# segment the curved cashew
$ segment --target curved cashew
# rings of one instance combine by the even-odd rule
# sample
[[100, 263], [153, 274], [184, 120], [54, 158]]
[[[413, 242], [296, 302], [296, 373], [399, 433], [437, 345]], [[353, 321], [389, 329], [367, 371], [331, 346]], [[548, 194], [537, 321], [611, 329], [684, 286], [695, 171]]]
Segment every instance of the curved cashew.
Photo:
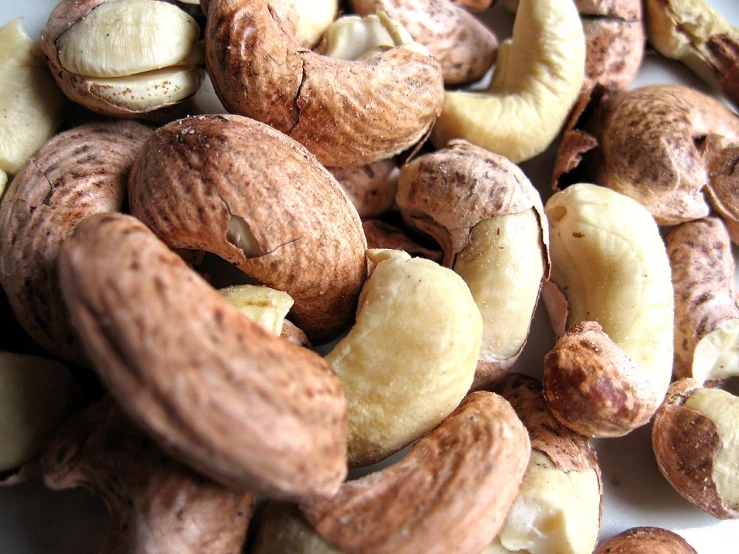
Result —
[[429, 55], [421, 53], [411, 44], [405, 47], [407, 33], [386, 18], [381, 21], [393, 40], [393, 47], [376, 56], [360, 61], [334, 59], [301, 49], [285, 31], [281, 17], [269, 9], [268, 3], [256, 0], [211, 0], [206, 31], [206, 57], [208, 70], [219, 97], [228, 111], [249, 116], [271, 125], [304, 145], [326, 166], [345, 166], [360, 165], [392, 156], [413, 145], [424, 136], [440, 112], [443, 99], [443, 84], [439, 64]]
[[293, 314], [297, 323], [313, 341], [324, 342], [333, 338], [348, 325], [361, 287], [366, 275], [365, 240], [356, 211], [332, 176], [301, 146], [268, 126], [240, 116], [199, 116], [180, 120], [157, 130], [142, 150], [131, 172], [129, 196], [132, 214], [144, 222], [170, 247], [207, 250], [229, 261], [262, 283], [288, 293], [294, 300]]
[[409, 554], [414, 553], [439, 554], [451, 552], [480, 552], [496, 535], [517, 492], [528, 461], [530, 445], [525, 429], [507, 402], [497, 395], [487, 392], [476, 392], [467, 396], [459, 407], [428, 435], [417, 442], [403, 460], [379, 472], [344, 484], [334, 498], [303, 504], [302, 509], [307, 519], [322, 536], [342, 551], [359, 554]]
[[635, 527], [627, 530], [613, 537], [599, 546], [592, 554], [698, 554], [682, 537], [668, 530], [652, 527]]
[[673, 354], [673, 299], [669, 262], [659, 231], [652, 217], [640, 204], [610, 189], [578, 183], [552, 196], [544, 207], [550, 226], [552, 265], [551, 282], [544, 285], [543, 294], [555, 331], [560, 335], [566, 326], [588, 322], [573, 329], [562, 338], [545, 360], [544, 389], [550, 408], [562, 423], [583, 434], [594, 436], [618, 436], [646, 423], [657, 408], [670, 382]]
[[548, 271], [548, 231], [538, 193], [520, 169], [504, 158], [462, 141], [451, 141], [449, 148], [418, 158], [403, 168], [399, 181], [396, 201], [406, 222], [412, 227], [431, 235], [441, 246], [444, 252], [444, 265], [453, 268], [466, 282], [483, 317], [483, 339], [473, 388], [482, 388], [500, 378], [513, 364], [523, 349], [539, 296], [542, 280]]
[[62, 243], [81, 220], [94, 213], [120, 210], [125, 198], [128, 173], [138, 151], [152, 131], [149, 127], [133, 122], [107, 122], [86, 124], [62, 133], [53, 138], [32, 157], [15, 178], [0, 206], [0, 280], [19, 323], [34, 340], [46, 350], [61, 358], [77, 364], [87, 365], [82, 348], [70, 326], [67, 311], [62, 300], [58, 280], [57, 260]]
[[270, 334], [229, 304], [138, 221], [122, 214], [100, 214], [84, 220], [62, 247], [59, 265], [62, 288], [75, 327], [100, 376], [121, 405], [161, 448], [218, 482], [266, 496], [288, 499], [334, 494], [346, 474], [346, 406], [338, 378], [318, 355]]
[[325, 358], [340, 378], [347, 398], [349, 415], [348, 450], [350, 463], [365, 465], [382, 459], [403, 448], [433, 428], [457, 406], [470, 388], [479, 351], [482, 324], [479, 312], [466, 285], [457, 275], [435, 263], [397, 251], [368, 251], [368, 259], [377, 265], [362, 290], [355, 325]]
[[397, 164], [391, 160], [381, 160], [364, 166], [340, 168], [330, 168], [329, 170], [347, 194], [361, 218], [377, 217], [393, 208], [399, 170]]
[[425, 46], [441, 65], [445, 85], [455, 85], [472, 82], [482, 78], [495, 61], [497, 50], [497, 39], [489, 29], [463, 8], [455, 5], [451, 0], [350, 0], [352, 10], [362, 15], [367, 15], [383, 10], [392, 18], [400, 23], [416, 41]]
[[111, 522], [101, 551], [108, 554], [137, 552], [146, 553], [200, 554], [204, 552], [215, 554], [228, 554], [241, 551], [253, 510], [254, 494], [233, 491], [211, 482], [189, 469], [169, 459], [127, 419], [111, 399], [107, 399], [76, 414], [51, 440], [42, 461], [45, 484], [54, 489], [65, 489], [83, 485], [101, 495], [111, 515]]
[[445, 146], [450, 139], [459, 137], [504, 156], [516, 163], [527, 160], [543, 152], [559, 133], [583, 85], [585, 62], [585, 40], [579, 16], [571, 0], [522, 0], [514, 25], [512, 42], [507, 40], [500, 46], [498, 63], [491, 85], [486, 93], [448, 92], [445, 96], [443, 111], [433, 130], [432, 141], [439, 147]]
[[600, 145], [602, 162], [596, 169], [596, 182], [636, 199], [647, 208], [660, 225], [671, 225], [708, 216], [709, 208], [702, 192], [708, 180], [706, 165], [697, 144], [709, 134], [721, 135], [732, 142], [739, 142], [739, 118], [718, 101], [697, 91], [681, 86], [651, 86], [621, 93], [602, 103], [595, 114], [593, 133]]

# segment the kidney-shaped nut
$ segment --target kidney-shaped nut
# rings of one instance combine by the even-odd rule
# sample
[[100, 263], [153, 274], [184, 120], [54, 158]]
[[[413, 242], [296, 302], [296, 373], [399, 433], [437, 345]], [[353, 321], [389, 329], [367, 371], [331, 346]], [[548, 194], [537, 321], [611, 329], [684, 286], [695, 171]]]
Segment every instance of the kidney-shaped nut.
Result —
[[396, 163], [391, 160], [381, 160], [361, 166], [328, 169], [347, 194], [361, 218], [377, 217], [390, 210], [394, 204], [398, 176], [400, 171]]
[[708, 134], [721, 135], [734, 142], [739, 142], [739, 118], [716, 99], [683, 86], [663, 85], [648, 87], [622, 92], [601, 103], [594, 116], [593, 134], [599, 142], [602, 161], [596, 169], [596, 182], [638, 200], [648, 209], [660, 225], [672, 225], [708, 216], [709, 208], [702, 191], [708, 180], [706, 165], [698, 145]]
[[588, 436], [619, 436], [647, 422], [659, 405], [670, 382], [673, 356], [673, 299], [670, 268], [665, 247], [653, 218], [638, 202], [606, 188], [587, 184], [578, 184], [552, 195], [545, 208], [550, 227], [552, 266], [551, 280], [543, 286], [543, 296], [556, 334], [561, 335], [566, 327], [586, 322], [596, 322], [600, 325], [584, 325], [571, 330], [555, 347], [545, 361], [544, 390], [550, 407], [557, 418], [568, 427]]
[[129, 196], [132, 214], [147, 224], [169, 247], [204, 250], [217, 254], [263, 284], [288, 293], [295, 301], [292, 313], [297, 323], [314, 342], [327, 342], [345, 329], [352, 317], [358, 294], [366, 275], [365, 240], [357, 212], [330, 173], [300, 145], [264, 124], [239, 116], [219, 116], [188, 117], [158, 129], [142, 150], [131, 172]]
[[692, 379], [683, 379], [672, 384], [662, 405], [655, 415], [652, 431], [652, 444], [657, 464], [661, 472], [679, 494], [702, 510], [720, 519], [739, 519], [739, 473], [736, 468], [739, 457], [739, 430], [736, 423], [739, 416], [739, 398], [719, 389], [702, 388], [699, 382]]
[[59, 362], [34, 356], [0, 352], [0, 445], [0, 485], [15, 484], [35, 474], [35, 461], [44, 448], [49, 436], [77, 404], [80, 394], [74, 383], [71, 372]]
[[171, 554], [231, 554], [241, 550], [252, 514], [254, 496], [247, 492], [232, 491], [214, 483], [167, 457], [125, 417], [120, 409], [109, 397], [76, 414], [56, 434], [50, 442], [42, 460], [44, 483], [55, 490], [84, 486], [101, 495], [110, 512], [111, 520], [101, 551], [110, 554], [133, 552]]
[[691, 547], [680, 535], [664, 529], [652, 527], [635, 527], [627, 530], [602, 543], [592, 554], [697, 554], [696, 550]]
[[343, 554], [324, 540], [309, 524], [296, 506], [288, 504], [269, 502], [264, 509], [259, 520], [259, 527], [254, 546], [253, 554], [273, 554], [278, 553], [301, 554]]
[[352, 10], [362, 15], [367, 15], [383, 9], [391, 18], [402, 24], [415, 40], [426, 47], [441, 65], [445, 85], [455, 85], [472, 82], [483, 77], [495, 60], [497, 49], [497, 39], [489, 29], [463, 8], [455, 5], [451, 0], [349, 0]]
[[515, 20], [512, 39], [501, 44], [498, 62], [490, 88], [484, 93], [460, 92], [446, 92], [442, 113], [433, 130], [432, 137], [434, 145], [444, 147], [451, 138], [463, 138], [486, 149], [504, 156], [516, 163], [527, 160], [543, 152], [560, 132], [584, 82], [585, 58], [585, 40], [579, 16], [571, 0], [522, 0]]
[[84, 342], [87, 353], [110, 391], [137, 423], [153, 437], [161, 448], [217, 481], [235, 488], [246, 488], [260, 495], [291, 499], [334, 494], [346, 474], [346, 403], [337, 377], [319, 355], [272, 335], [228, 303], [140, 222], [122, 214], [102, 214], [87, 218], [64, 244], [60, 258], [60, 273], [63, 292], [75, 327]]
[[455, 273], [428, 260], [412, 258], [403, 251], [368, 251], [368, 259], [377, 265], [362, 290], [355, 325], [325, 358], [341, 379], [347, 399], [349, 416], [348, 447], [350, 463], [365, 465], [380, 460], [401, 449], [428, 432], [453, 410], [467, 393], [472, 382], [482, 334], [481, 317], [467, 286]]
[[504, 158], [463, 141], [451, 141], [449, 148], [420, 157], [404, 167], [399, 180], [396, 201], [406, 222], [412, 227], [431, 235], [441, 246], [444, 252], [444, 265], [451, 267], [465, 280], [483, 317], [483, 339], [473, 389], [489, 385], [502, 376], [513, 364], [523, 349], [539, 296], [542, 279], [548, 272], [548, 231], [539, 194], [519, 168]]
[[[389, 48], [367, 59], [351, 60], [327, 57], [300, 48], [293, 38], [285, 32], [280, 15], [269, 10], [268, 2], [253, 0], [211, 0], [206, 31], [206, 58], [209, 73], [219, 97], [228, 110], [265, 122], [303, 144], [326, 166], [353, 166], [387, 158], [412, 146], [426, 134], [440, 112], [443, 99], [443, 84], [439, 62], [413, 44], [409, 34], [386, 16], [379, 19], [392, 41]], [[347, 37], [346, 43], [356, 43], [356, 37]]]
[[69, 98], [94, 111], [116, 117], [137, 117], [175, 104], [196, 93], [204, 77], [202, 45], [199, 41], [200, 29], [196, 21], [182, 10], [170, 3], [148, 0], [62, 0], [52, 13], [42, 33], [42, 45], [57, 83]]
[[379, 472], [344, 484], [335, 497], [303, 504], [302, 509], [308, 520], [324, 538], [348, 554], [439, 554], [452, 552], [478, 554], [496, 535], [517, 492], [529, 458], [530, 445], [526, 431], [508, 403], [497, 395], [482, 391], [468, 395], [459, 407], [428, 435], [417, 442], [403, 460]]
[[69, 322], [69, 318], [59, 289], [57, 263], [61, 244], [80, 221], [93, 213], [119, 211], [124, 203], [128, 173], [139, 150], [152, 131], [149, 127], [133, 122], [107, 122], [88, 124], [63, 132], [49, 141], [32, 157], [15, 178], [0, 207], [0, 281], [18, 321], [29, 335], [43, 348], [61, 358], [80, 365], [86, 365], [84, 354]]

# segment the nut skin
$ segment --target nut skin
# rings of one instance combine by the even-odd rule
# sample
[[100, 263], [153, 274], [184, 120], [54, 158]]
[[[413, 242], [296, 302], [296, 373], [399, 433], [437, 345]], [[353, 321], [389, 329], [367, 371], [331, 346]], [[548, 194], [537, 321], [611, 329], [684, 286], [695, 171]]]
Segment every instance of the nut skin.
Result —
[[[129, 196], [132, 214], [144, 222], [170, 247], [209, 251], [234, 264], [261, 283], [289, 294], [296, 301], [291, 314], [296, 324], [305, 331], [311, 341], [319, 344], [332, 339], [349, 325], [366, 272], [364, 256], [366, 244], [358, 214], [338, 184], [305, 148], [266, 125], [241, 116], [217, 116], [189, 117], [158, 129], [142, 150], [131, 172]], [[251, 244], [240, 248], [229, 234], [229, 227], [236, 217], [242, 219], [252, 237]]]
[[694, 379], [686, 378], [675, 382], [671, 385], [661, 406], [655, 415], [652, 430], [652, 444], [656, 460], [661, 473], [681, 496], [702, 510], [720, 519], [739, 519], [739, 510], [725, 505], [722, 500], [713, 477], [715, 459], [722, 447], [718, 426], [711, 418], [682, 404], [702, 385]]
[[368, 249], [387, 249], [402, 250], [408, 253], [412, 256], [419, 256], [440, 263], [444, 254], [440, 251], [426, 248], [417, 244], [399, 228], [381, 221], [372, 219], [363, 222], [363, 227], [368, 243]]
[[126, 180], [136, 155], [153, 130], [139, 123], [123, 121], [86, 124], [61, 133], [45, 144], [24, 166], [15, 178], [0, 206], [0, 227], [5, 230], [0, 238], [0, 281], [18, 321], [29, 335], [47, 351], [60, 358], [78, 365], [87, 366], [88, 362], [71, 326], [58, 281], [57, 262], [61, 245], [80, 221], [93, 213], [121, 211], [126, 195]]
[[387, 158], [412, 146], [423, 137], [440, 113], [443, 101], [443, 84], [440, 66], [433, 57], [395, 47], [380, 55], [364, 61], [347, 61], [329, 58], [300, 48], [286, 30], [284, 20], [263, 0], [211, 0], [206, 35], [206, 65], [219, 98], [229, 112], [248, 116], [268, 124], [306, 146], [326, 166], [356, 166]]
[[340, 168], [329, 168], [330, 172], [339, 183], [347, 194], [361, 218], [377, 217], [387, 212], [393, 207], [396, 190], [399, 168], [393, 160], [381, 160], [364, 166]]
[[733, 242], [739, 245], [739, 143], [729, 143], [722, 137], [709, 134], [704, 144], [704, 157], [708, 171], [708, 182], [706, 188], [706, 195], [712, 208], [724, 221]]
[[682, 537], [668, 530], [652, 527], [639, 527], [629, 529], [613, 537], [599, 546], [592, 554], [698, 554]]
[[57, 433], [50, 443], [42, 461], [45, 484], [54, 489], [65, 489], [83, 485], [101, 495], [110, 512], [111, 521], [101, 552], [106, 554], [144, 553], [181, 554], [208, 552], [215, 554], [235, 554], [241, 550], [253, 510], [254, 495], [248, 492], [232, 491], [214, 483], [167, 457], [127, 419], [110, 397], [76, 414]]
[[273, 335], [235, 309], [136, 219], [121, 214], [103, 214], [87, 218], [65, 243], [59, 261], [62, 289], [75, 327], [105, 385], [135, 422], [166, 452], [218, 482], [233, 488], [244, 488], [264, 496], [290, 500], [332, 495], [346, 476], [346, 404], [338, 378], [318, 355]]
[[530, 444], [525, 429], [508, 403], [496, 394], [481, 391], [469, 394], [458, 408], [427, 436], [419, 440], [402, 460], [383, 470], [360, 479], [345, 483], [333, 499], [302, 504], [301, 508], [307, 519], [324, 538], [348, 554], [419, 553], [478, 553], [493, 539], [515, 497], [529, 458]]

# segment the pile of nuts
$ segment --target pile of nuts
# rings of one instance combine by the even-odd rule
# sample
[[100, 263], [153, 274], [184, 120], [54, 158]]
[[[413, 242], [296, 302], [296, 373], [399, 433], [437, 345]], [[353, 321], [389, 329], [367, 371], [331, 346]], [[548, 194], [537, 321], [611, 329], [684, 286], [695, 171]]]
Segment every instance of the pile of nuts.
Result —
[[[591, 438], [620, 437], [651, 422], [654, 455], [660, 471], [681, 496], [715, 518], [739, 520], [739, 399], [719, 387], [739, 372], [739, 317], [731, 243], [739, 244], [739, 117], [725, 103], [685, 86], [654, 86], [628, 90], [645, 53], [645, 37], [664, 56], [681, 59], [739, 107], [739, 31], [702, 0], [511, 0], [504, 5], [516, 15], [512, 38], [501, 43], [472, 13], [489, 10], [491, 1], [459, 0], [225, 0], [61, 0], [42, 31], [40, 51], [15, 20], [0, 28], [0, 66], [11, 78], [0, 90], [0, 210], [0, 283], [8, 300], [0, 317], [34, 345], [4, 341], [0, 351], [0, 485], [14, 485], [39, 474], [50, 489], [86, 486], [102, 496], [112, 516], [103, 552], [232, 553], [248, 546], [255, 553], [521, 553], [696, 552], [680, 536], [659, 528], [635, 528], [597, 546], [603, 508], [603, 481]], [[558, 340], [545, 359], [542, 381], [515, 372], [541, 296]], [[543, 152], [560, 140], [547, 204], [518, 165]], [[196, 113], [192, 99], [207, 76], [228, 114]], [[217, 257], [238, 268], [238, 277], [221, 289]], [[379, 462], [384, 467], [350, 480], [347, 471]], [[494, 64], [492, 82], [479, 90]]]

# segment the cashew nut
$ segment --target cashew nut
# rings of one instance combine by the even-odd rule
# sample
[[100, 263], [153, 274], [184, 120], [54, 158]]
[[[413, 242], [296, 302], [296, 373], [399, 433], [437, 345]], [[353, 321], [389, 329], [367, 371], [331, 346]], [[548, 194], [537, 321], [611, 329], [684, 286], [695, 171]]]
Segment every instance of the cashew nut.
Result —
[[613, 537], [599, 546], [592, 554], [698, 554], [682, 537], [668, 530], [652, 527], [635, 527], [627, 530]]
[[265, 329], [276, 335], [281, 335], [283, 328], [284, 319], [293, 304], [293, 300], [287, 293], [266, 287], [250, 285], [235, 285], [218, 291], [223, 298]]
[[732, 241], [739, 245], [739, 143], [733, 143], [715, 135], [709, 135], [706, 139], [703, 147], [708, 173], [708, 182], [706, 188], [706, 195], [713, 210], [723, 219]]
[[302, 46], [309, 49], [314, 47], [337, 17], [339, 9], [339, 0], [272, 0], [275, 9], [283, 15], [287, 20], [293, 20], [295, 40]]
[[358, 212], [361, 218], [377, 217], [393, 208], [399, 171], [397, 164], [391, 160], [381, 160], [376, 162], [357, 167], [335, 168], [328, 169], [345, 191]]
[[585, 60], [585, 40], [579, 16], [572, 0], [522, 0], [515, 20], [512, 41], [506, 41], [500, 45], [497, 65], [490, 88], [484, 93], [460, 92], [446, 92], [443, 110], [432, 132], [432, 140], [437, 147], [444, 147], [450, 139], [459, 137], [491, 151], [502, 155], [517, 163], [527, 160], [543, 152], [560, 132], [584, 82]]
[[365, 465], [383, 459], [414, 441], [440, 423], [459, 403], [470, 388], [479, 351], [482, 332], [481, 316], [467, 287], [459, 276], [435, 263], [397, 251], [368, 251], [368, 259], [377, 265], [362, 289], [355, 325], [325, 358], [340, 378], [347, 398], [349, 416], [348, 449], [350, 463]]

